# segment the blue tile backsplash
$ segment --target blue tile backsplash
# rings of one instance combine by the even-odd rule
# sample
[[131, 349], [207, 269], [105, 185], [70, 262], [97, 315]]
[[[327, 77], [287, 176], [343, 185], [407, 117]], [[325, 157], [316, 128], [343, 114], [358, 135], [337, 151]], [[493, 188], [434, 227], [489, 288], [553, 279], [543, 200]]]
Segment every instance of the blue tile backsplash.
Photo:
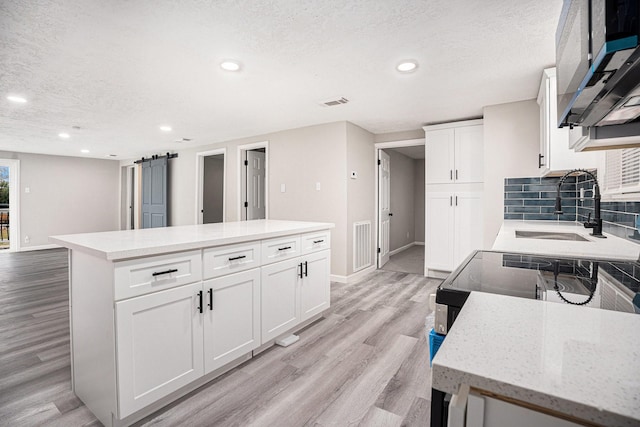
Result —
[[[592, 218], [594, 211], [592, 195], [593, 180], [585, 174], [577, 177], [567, 177], [561, 189], [563, 215], [554, 215], [554, 209], [557, 185], [560, 177], [506, 178], [504, 184], [504, 219], [526, 220], [575, 221], [586, 222], [590, 213]], [[617, 236], [640, 243], [640, 200], [636, 201], [601, 201], [601, 210], [604, 231]], [[584, 199], [580, 199], [580, 189], [584, 189]]]

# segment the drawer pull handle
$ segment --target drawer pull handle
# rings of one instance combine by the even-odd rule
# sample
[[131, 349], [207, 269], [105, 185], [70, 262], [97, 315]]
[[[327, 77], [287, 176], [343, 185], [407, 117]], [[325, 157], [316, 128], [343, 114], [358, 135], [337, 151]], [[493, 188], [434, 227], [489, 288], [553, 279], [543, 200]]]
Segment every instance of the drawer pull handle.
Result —
[[200, 291], [198, 293], [198, 299], [199, 301], [197, 309], [198, 309], [199, 313], [203, 314], [203, 293], [204, 292]]
[[241, 259], [246, 258], [246, 255], [240, 255], [242, 256], [231, 257], [227, 259], [230, 261], [232, 261]]
[[164, 271], [160, 272], [156, 272], [152, 273], [152, 276], [158, 276], [166, 274], [175, 273], [173, 272], [178, 272], [178, 269], [171, 269]]
[[213, 310], [213, 290], [211, 287], [208, 291], [209, 300], [208, 305], [209, 309], [212, 310]]
[[280, 251], [291, 249], [291, 246], [285, 246], [287, 247], [278, 248], [279, 252]]
[[315, 244], [324, 242], [323, 238], [322, 240], [316, 240], [312, 242]]

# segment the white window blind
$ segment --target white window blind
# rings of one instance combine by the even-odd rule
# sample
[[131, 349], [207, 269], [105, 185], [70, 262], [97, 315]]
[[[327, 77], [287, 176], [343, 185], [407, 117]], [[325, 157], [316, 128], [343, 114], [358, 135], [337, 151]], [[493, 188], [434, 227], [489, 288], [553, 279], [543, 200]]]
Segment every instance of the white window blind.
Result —
[[640, 148], [627, 148], [629, 149], [609, 150], [606, 153], [606, 157], [604, 187], [605, 192], [609, 194], [640, 192]]

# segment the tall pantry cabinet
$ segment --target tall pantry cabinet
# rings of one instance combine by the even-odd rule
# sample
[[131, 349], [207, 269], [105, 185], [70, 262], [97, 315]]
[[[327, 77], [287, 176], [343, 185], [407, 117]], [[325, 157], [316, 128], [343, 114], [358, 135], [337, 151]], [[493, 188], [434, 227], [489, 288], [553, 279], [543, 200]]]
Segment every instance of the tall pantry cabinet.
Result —
[[425, 263], [428, 276], [440, 277], [456, 268], [473, 250], [482, 248], [483, 240], [483, 207], [482, 203], [483, 189], [483, 126], [481, 119], [428, 126], [424, 127], [426, 142], [426, 156], [425, 169], [426, 191], [425, 228], [426, 232], [425, 249]]

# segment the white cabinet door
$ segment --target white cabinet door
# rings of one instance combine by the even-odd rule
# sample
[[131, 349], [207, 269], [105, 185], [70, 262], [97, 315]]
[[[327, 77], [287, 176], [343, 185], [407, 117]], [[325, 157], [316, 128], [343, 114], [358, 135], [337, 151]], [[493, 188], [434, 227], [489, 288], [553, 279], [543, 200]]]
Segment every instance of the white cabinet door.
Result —
[[226, 276], [204, 282], [203, 287], [205, 299], [204, 306], [204, 364], [205, 374], [217, 369], [256, 348], [260, 345], [260, 269], [254, 269]]
[[455, 223], [454, 227], [455, 231], [455, 252], [453, 266], [454, 268], [460, 264], [472, 251], [482, 248], [483, 242], [483, 217], [482, 192], [459, 192], [454, 194], [455, 218]]
[[454, 246], [454, 241], [453, 237], [454, 229], [454, 220], [453, 193], [445, 192], [427, 192], [426, 229], [426, 261], [428, 269], [451, 271], [453, 266]]
[[[116, 303], [117, 349], [119, 418], [121, 419], [150, 404], [197, 379], [203, 375], [203, 335], [202, 316], [198, 311], [199, 301], [198, 294], [202, 289], [202, 283], [193, 284], [154, 293]], [[100, 366], [94, 368], [99, 370]]]
[[453, 176], [456, 183], [476, 183], [483, 182], [483, 160], [484, 156], [483, 149], [483, 125], [459, 127], [455, 129], [455, 164]]
[[300, 291], [301, 319], [302, 322], [325, 310], [330, 307], [330, 251], [327, 250], [308, 255], [302, 259], [304, 276], [300, 282]]
[[300, 258], [296, 258], [261, 267], [261, 332], [262, 344], [273, 339], [299, 323], [300, 313], [298, 299], [299, 288], [298, 283], [302, 271]]
[[454, 183], [454, 157], [455, 143], [454, 128], [446, 129], [426, 131], [426, 167], [427, 183], [431, 184], [444, 183]]

